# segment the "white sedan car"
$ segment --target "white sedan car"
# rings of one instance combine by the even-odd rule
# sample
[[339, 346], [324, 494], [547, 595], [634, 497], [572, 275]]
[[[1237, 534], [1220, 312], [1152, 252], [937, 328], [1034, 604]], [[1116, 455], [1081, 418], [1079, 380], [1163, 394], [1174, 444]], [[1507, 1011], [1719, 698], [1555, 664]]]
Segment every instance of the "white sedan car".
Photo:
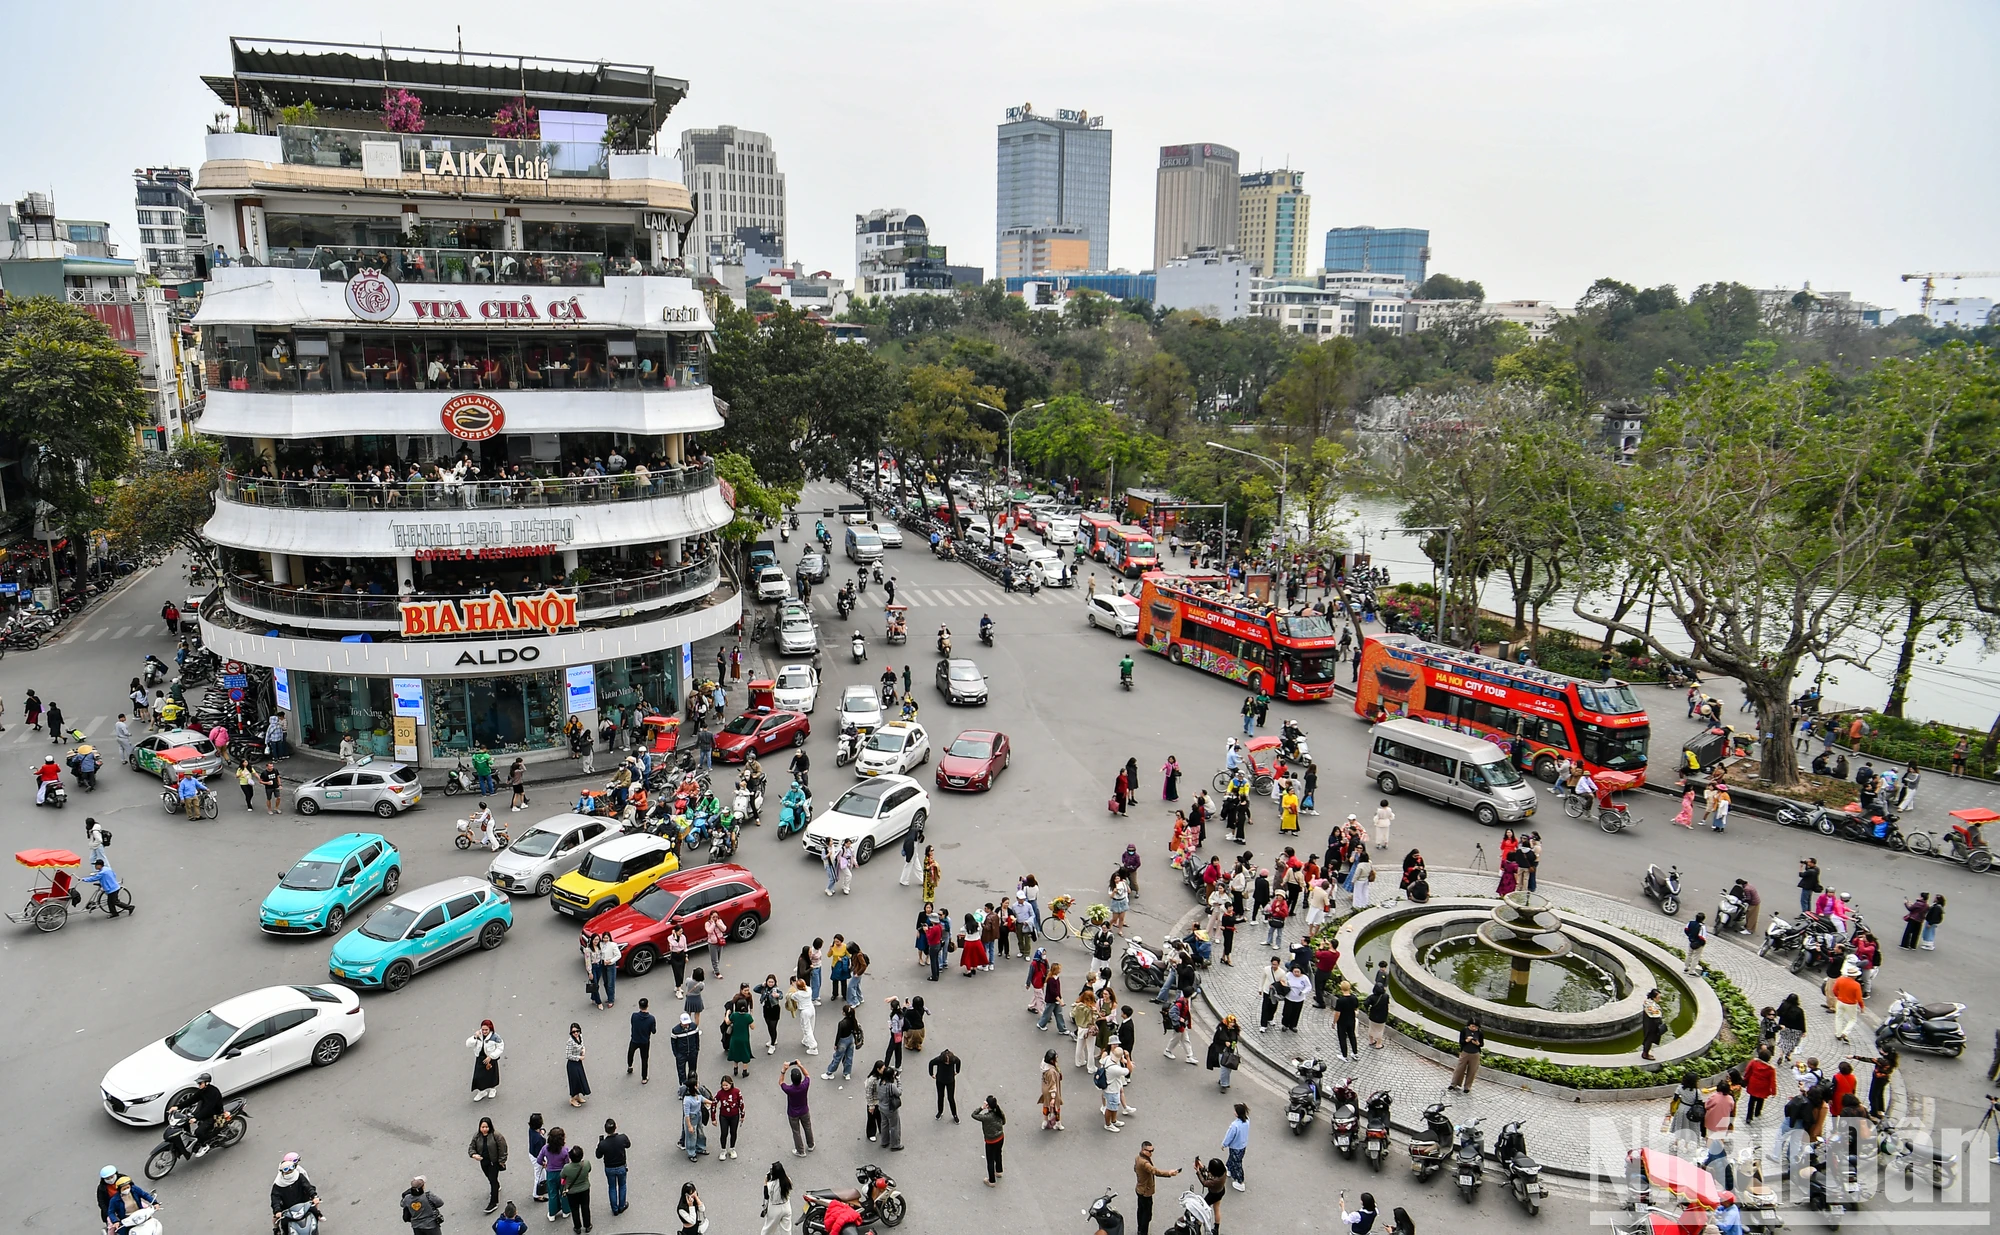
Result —
[[874, 527], [885, 548], [904, 548], [904, 538], [902, 528], [895, 523], [884, 520], [876, 523]]
[[863, 741], [856, 765], [856, 774], [866, 777], [903, 773], [928, 761], [931, 753], [927, 735], [923, 727], [913, 722], [895, 721], [879, 727]]
[[215, 1005], [163, 1039], [153, 1041], [110, 1068], [99, 1085], [104, 1108], [115, 1120], [140, 1127], [164, 1123], [167, 1109], [192, 1102], [197, 1077], [206, 1071], [225, 1098], [235, 1098], [248, 1088], [300, 1067], [328, 1067], [365, 1033], [365, 1017], [356, 991], [331, 983], [320, 985], [272, 986], [243, 994]]
[[856, 783], [808, 826], [802, 839], [805, 852], [818, 858], [830, 844], [855, 842], [857, 864], [866, 864], [880, 847], [899, 841], [906, 832], [914, 830], [917, 843], [923, 843], [928, 815], [929, 795], [918, 781], [904, 775], [884, 775]]
[[839, 727], [850, 723], [858, 730], [865, 733], [879, 727], [883, 722], [884, 718], [879, 695], [874, 688], [863, 685], [850, 685], [843, 690], [839, 708]]
[[775, 678], [774, 702], [778, 709], [810, 713], [815, 710], [819, 680], [818, 672], [808, 664], [789, 664], [780, 669]]

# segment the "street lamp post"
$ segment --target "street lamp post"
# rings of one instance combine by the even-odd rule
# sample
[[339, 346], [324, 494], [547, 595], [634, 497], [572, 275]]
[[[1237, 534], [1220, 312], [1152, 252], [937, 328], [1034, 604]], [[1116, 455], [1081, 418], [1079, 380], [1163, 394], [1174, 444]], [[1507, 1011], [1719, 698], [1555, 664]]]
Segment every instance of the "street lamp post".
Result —
[[1277, 472], [1279, 480], [1278, 506], [1279, 562], [1280, 566], [1278, 582], [1279, 592], [1282, 597], [1288, 579], [1289, 562], [1283, 548], [1289, 542], [1289, 528], [1285, 521], [1285, 511], [1288, 477], [1288, 443], [1281, 445], [1281, 460], [1274, 460], [1264, 455], [1208, 440], [1209, 447], [1255, 460]]
[[1454, 527], [1446, 525], [1411, 527], [1396, 529], [1407, 534], [1419, 534], [1444, 532], [1446, 536], [1446, 545], [1438, 607], [1439, 627], [1437, 633], [1440, 639], [1448, 639], [1448, 599], [1451, 580], [1451, 568]]
[[1007, 412], [1002, 409], [983, 402], [976, 402], [976, 406], [995, 412], [1004, 418], [1007, 426], [1007, 475], [1004, 479], [1006, 484], [1012, 485], [1013, 461], [1013, 437], [1015, 421], [1019, 416], [1047, 405], [1045, 401], [1036, 403], [1012, 413]]

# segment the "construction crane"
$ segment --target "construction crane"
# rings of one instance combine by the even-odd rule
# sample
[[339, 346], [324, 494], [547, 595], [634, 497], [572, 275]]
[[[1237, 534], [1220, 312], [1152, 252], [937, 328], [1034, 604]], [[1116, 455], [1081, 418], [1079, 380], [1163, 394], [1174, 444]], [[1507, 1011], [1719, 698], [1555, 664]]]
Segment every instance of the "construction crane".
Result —
[[2000, 279], [2000, 272], [1923, 272], [1904, 274], [1900, 277], [1903, 282], [1921, 280], [1920, 314], [1928, 319], [1930, 305], [1934, 297], [1936, 281], [1940, 279], [1956, 280], [1969, 279]]

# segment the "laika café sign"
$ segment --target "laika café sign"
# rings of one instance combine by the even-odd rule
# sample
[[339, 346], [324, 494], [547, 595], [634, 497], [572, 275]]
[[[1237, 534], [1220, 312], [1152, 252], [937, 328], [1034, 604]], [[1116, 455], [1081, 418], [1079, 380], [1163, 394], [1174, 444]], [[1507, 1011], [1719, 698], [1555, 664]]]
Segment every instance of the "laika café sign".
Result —
[[403, 637], [459, 634], [521, 632], [552, 633], [577, 627], [577, 594], [547, 590], [538, 596], [507, 597], [496, 591], [481, 599], [430, 601], [404, 601], [400, 606]]
[[422, 176], [546, 181], [550, 179], [550, 162], [546, 159], [515, 155], [510, 158], [505, 152], [473, 151], [435, 151], [421, 148], [418, 152], [418, 172]]

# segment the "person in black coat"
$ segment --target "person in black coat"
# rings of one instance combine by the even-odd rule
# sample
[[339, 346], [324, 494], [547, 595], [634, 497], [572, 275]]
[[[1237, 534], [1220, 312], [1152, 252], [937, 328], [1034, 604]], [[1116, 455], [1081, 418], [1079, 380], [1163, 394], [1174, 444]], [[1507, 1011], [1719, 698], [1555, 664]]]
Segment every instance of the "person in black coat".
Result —
[[683, 1012], [669, 1035], [671, 1048], [675, 1062], [678, 1085], [683, 1088], [696, 1084], [699, 1048], [699, 1029], [694, 1023], [691, 1014]]

